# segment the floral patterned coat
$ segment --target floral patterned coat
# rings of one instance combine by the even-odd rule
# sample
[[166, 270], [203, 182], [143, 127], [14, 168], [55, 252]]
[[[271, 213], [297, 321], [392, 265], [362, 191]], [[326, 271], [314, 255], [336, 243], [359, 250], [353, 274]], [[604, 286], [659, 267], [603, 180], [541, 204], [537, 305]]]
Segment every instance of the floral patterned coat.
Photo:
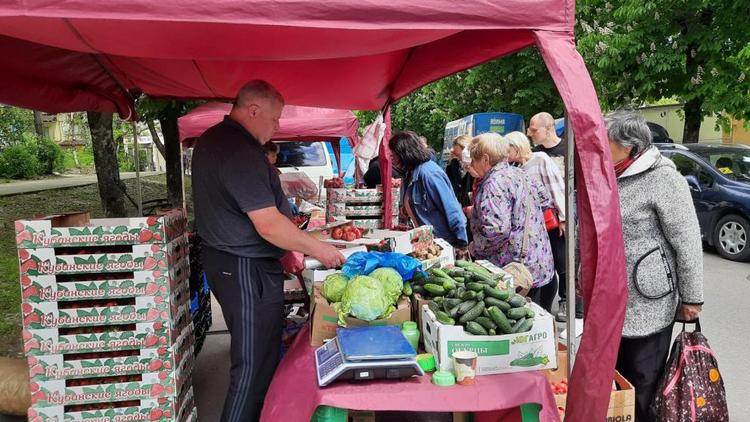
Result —
[[[472, 213], [470, 218], [474, 241], [473, 253], [476, 259], [485, 259], [500, 267], [512, 262], [521, 262], [528, 268], [534, 279], [534, 287], [540, 287], [550, 283], [554, 274], [554, 264], [548, 235], [543, 220], [543, 209], [551, 207], [552, 202], [548, 194], [538, 181], [530, 179], [523, 169], [509, 165], [507, 161], [501, 161], [482, 178], [475, 194]], [[522, 259], [522, 247], [527, 206], [532, 206], [529, 218], [528, 247], [526, 257]]]

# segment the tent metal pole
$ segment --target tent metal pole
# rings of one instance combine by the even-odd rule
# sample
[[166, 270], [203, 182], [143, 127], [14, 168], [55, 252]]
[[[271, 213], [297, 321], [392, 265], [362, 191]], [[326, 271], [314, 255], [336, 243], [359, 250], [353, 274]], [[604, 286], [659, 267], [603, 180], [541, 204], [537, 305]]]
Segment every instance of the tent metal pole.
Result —
[[134, 140], [134, 158], [136, 178], [136, 199], [138, 211], [138, 216], [143, 216], [143, 211], [142, 190], [140, 176], [140, 162], [138, 141], [137, 126], [136, 119], [132, 120], [132, 125]]
[[566, 326], [567, 330], [568, 370], [567, 378], [571, 377], [577, 351], [575, 324], [576, 296], [576, 249], [577, 235], [575, 213], [575, 151], [574, 136], [569, 116], [566, 111], [565, 118], [565, 131], [564, 135], [566, 142], [565, 176], [566, 180], [566, 228], [565, 239], [566, 243], [567, 305], [567, 319]]

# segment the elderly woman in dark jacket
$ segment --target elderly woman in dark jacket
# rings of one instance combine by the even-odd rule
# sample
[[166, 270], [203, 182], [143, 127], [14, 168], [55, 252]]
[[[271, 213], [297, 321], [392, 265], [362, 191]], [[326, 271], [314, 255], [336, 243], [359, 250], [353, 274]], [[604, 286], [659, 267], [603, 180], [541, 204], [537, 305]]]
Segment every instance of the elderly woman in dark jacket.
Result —
[[625, 320], [616, 368], [634, 385], [636, 393], [636, 422], [655, 420], [649, 409], [666, 363], [675, 317], [687, 321], [697, 319], [703, 300], [703, 264], [701, 239], [698, 222], [688, 186], [685, 180], [676, 170], [674, 164], [651, 145], [651, 133], [644, 119], [635, 113], [620, 112], [609, 115], [605, 120], [618, 183], [628, 279], [628, 297]]

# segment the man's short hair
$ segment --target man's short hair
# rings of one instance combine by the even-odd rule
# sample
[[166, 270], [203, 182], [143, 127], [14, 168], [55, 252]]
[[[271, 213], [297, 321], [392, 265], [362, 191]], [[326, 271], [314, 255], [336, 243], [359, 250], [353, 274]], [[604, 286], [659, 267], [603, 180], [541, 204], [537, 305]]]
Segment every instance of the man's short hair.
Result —
[[545, 112], [541, 112], [536, 114], [531, 118], [530, 122], [534, 120], [536, 120], [540, 125], [544, 127], [548, 127], [550, 125], [554, 125], [554, 120], [553, 116], [549, 113]]
[[274, 101], [278, 102], [283, 105], [285, 103], [283, 97], [275, 87], [263, 80], [251, 80], [242, 86], [242, 87], [238, 92], [233, 104], [235, 106], [244, 106], [258, 102], [259, 100]]

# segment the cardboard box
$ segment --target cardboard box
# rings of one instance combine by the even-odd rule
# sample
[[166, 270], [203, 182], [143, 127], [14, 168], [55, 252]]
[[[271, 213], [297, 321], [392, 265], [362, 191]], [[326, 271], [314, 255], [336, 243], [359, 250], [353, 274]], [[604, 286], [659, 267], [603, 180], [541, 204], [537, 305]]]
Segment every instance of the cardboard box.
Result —
[[[453, 366], [451, 357], [453, 352], [459, 350], [469, 350], [478, 352], [477, 375], [485, 375], [528, 371], [553, 368], [557, 367], [557, 360], [555, 334], [553, 317], [534, 303], [528, 303], [536, 314], [534, 325], [530, 331], [525, 333], [489, 336], [473, 335], [465, 332], [462, 326], [450, 326], [439, 323], [427, 305], [423, 306], [422, 332], [426, 351], [435, 355], [439, 369], [451, 371]], [[530, 353], [541, 359], [539, 365], [530, 367], [514, 365], [513, 361]]]
[[[367, 229], [382, 229], [384, 226], [384, 222], [382, 217], [378, 218], [371, 218], [347, 217], [349, 222], [351, 222], [355, 227]], [[394, 226], [398, 224], [398, 215], [396, 212], [392, 217], [392, 221], [391, 225]]]
[[60, 250], [52, 248], [24, 249], [18, 249], [20, 272], [22, 276], [83, 274], [94, 274], [141, 271], [168, 271], [170, 267], [176, 265], [183, 259], [190, 256], [187, 236], [183, 235], [166, 244], [137, 245], [129, 246], [130, 250], [126, 252], [108, 253], [104, 252], [86, 253], [67, 255], [61, 254]]
[[16, 242], [18, 248], [36, 249], [41, 248], [98, 246], [113, 245], [128, 245], [158, 243], [166, 243], [184, 234], [187, 226], [187, 218], [185, 209], [173, 209], [159, 216], [141, 217], [135, 218], [89, 219], [88, 213], [75, 213], [49, 216], [32, 220], [19, 220], [15, 222]]
[[439, 238], [434, 238], [434, 243], [441, 247], [442, 250], [439, 256], [435, 258], [421, 261], [423, 270], [427, 270], [434, 267], [441, 268], [454, 266], [455, 262], [455, 252], [453, 247], [446, 240]]
[[424, 225], [407, 231], [385, 230], [374, 230], [368, 234], [368, 238], [376, 239], [384, 242], [384, 251], [395, 252], [407, 254], [412, 252], [417, 249], [430, 246], [433, 242], [433, 232], [432, 226]]
[[[381, 187], [374, 189], [359, 189], [337, 188], [326, 188], [326, 199], [327, 203], [362, 203], [383, 202], [383, 192]], [[392, 197], [394, 202], [398, 202], [400, 195], [400, 188], [392, 188]]]
[[[618, 389], [611, 392], [607, 416], [607, 422], [631, 422], [635, 420], [635, 391], [633, 386], [617, 371], [614, 372], [614, 383]], [[558, 349], [557, 358], [558, 365], [557, 369], [552, 369], [544, 371], [545, 375], [550, 381], [555, 382], [567, 378], [567, 351]], [[564, 420], [564, 409], [566, 408], [567, 394], [555, 394], [555, 400], [560, 413], [561, 420]]]
[[[338, 316], [334, 309], [322, 295], [320, 291], [320, 284], [313, 285], [313, 296], [311, 302], [311, 345], [316, 347], [322, 345], [325, 341], [335, 337], [338, 324]], [[399, 325], [405, 321], [411, 320], [411, 305], [410, 300], [402, 296], [398, 301], [396, 309], [388, 319], [381, 319], [369, 322], [350, 317], [346, 319], [347, 327], [354, 327], [372, 325]]]
[[[382, 203], [373, 205], [365, 203], [366, 204], [356, 203], [352, 204], [348, 203], [338, 203], [328, 202], [326, 211], [328, 218], [335, 217], [366, 216], [379, 216], [383, 215], [384, 209]], [[397, 214], [399, 209], [398, 199], [392, 203], [392, 211]]]

